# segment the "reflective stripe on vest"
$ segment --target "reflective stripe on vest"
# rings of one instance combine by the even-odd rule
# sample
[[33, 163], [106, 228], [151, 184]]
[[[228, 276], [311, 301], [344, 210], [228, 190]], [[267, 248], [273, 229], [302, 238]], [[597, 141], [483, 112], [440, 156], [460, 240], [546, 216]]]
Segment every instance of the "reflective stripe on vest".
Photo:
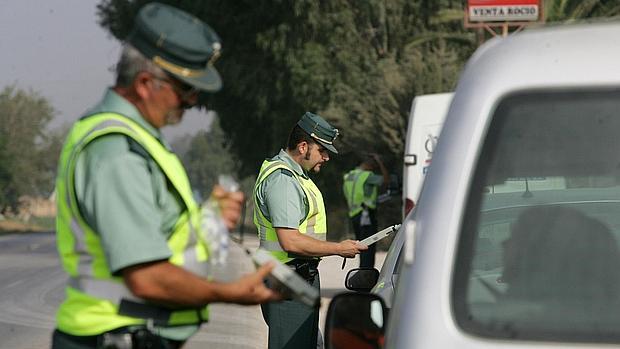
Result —
[[378, 191], [375, 186], [369, 196], [365, 196], [364, 186], [366, 181], [373, 173], [370, 171], [365, 171], [357, 168], [350, 171], [343, 176], [343, 190], [349, 209], [349, 217], [353, 217], [363, 210], [362, 204], [369, 208], [373, 209], [376, 208], [376, 202]]
[[284, 264], [294, 258], [284, 251], [279, 243], [275, 229], [270, 221], [263, 215], [258, 204], [257, 197], [258, 190], [263, 181], [271, 174], [278, 169], [285, 169], [290, 171], [301, 186], [307, 200], [308, 206], [308, 212], [298, 228], [299, 232], [306, 235], [319, 240], [326, 241], [326, 231], [327, 233], [326, 214], [322, 194], [311, 179], [307, 179], [300, 176], [285, 163], [279, 160], [265, 160], [262, 165], [254, 189], [254, 198], [255, 202], [254, 215], [254, 222], [257, 227], [260, 241], [260, 246], [268, 251]]
[[[87, 117], [77, 122], [69, 134], [60, 157], [58, 176], [56, 180], [57, 204], [57, 244], [63, 267], [70, 276], [66, 291], [66, 298], [59, 308], [57, 315], [58, 329], [73, 335], [95, 335], [120, 327], [145, 323], [146, 314], [119, 315], [119, 305], [121, 300], [126, 299], [142, 303], [146, 302], [132, 295], [123, 282], [121, 277], [112, 276], [108, 268], [105, 255], [98, 234], [87, 224], [79, 211], [75, 193], [74, 174], [77, 157], [85, 146], [98, 137], [109, 134], [122, 134], [138, 142], [149, 154], [159, 166], [166, 177], [179, 194], [185, 206], [185, 210], [178, 219], [167, 242], [172, 254], [169, 261], [203, 277], [208, 277], [208, 261], [209, 248], [200, 231], [200, 218], [199, 209], [193, 198], [191, 188], [184, 169], [178, 158], [138, 124], [122, 115], [110, 113], [103, 113]], [[208, 319], [208, 308], [204, 308], [171, 312], [167, 323], [162, 325], [174, 325], [197, 324]], [[159, 307], [145, 304], [144, 309], [154, 311], [163, 310]]]

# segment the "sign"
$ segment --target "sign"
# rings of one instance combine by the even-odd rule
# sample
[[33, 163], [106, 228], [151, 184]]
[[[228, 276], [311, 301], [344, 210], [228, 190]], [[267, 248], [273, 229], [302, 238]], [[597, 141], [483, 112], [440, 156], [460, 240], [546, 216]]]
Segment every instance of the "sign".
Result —
[[486, 22], [509, 21], [537, 21], [539, 17], [540, 0], [468, 0], [468, 14], [470, 22]]

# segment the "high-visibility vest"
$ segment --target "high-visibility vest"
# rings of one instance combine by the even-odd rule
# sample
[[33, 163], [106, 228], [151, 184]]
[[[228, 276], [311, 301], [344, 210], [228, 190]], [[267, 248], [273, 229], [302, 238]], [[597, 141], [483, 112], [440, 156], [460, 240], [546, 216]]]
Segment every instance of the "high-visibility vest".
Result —
[[[157, 324], [165, 326], [198, 324], [208, 320], [208, 307], [176, 311], [150, 304], [134, 296], [125, 285], [121, 277], [111, 275], [99, 236], [86, 222], [80, 212], [76, 201], [74, 177], [76, 160], [84, 147], [98, 137], [109, 134], [122, 134], [134, 140], [142, 146], [159, 166], [183, 201], [185, 209], [176, 222], [167, 243], [172, 252], [169, 262], [184, 268], [202, 277], [207, 277], [209, 248], [200, 231], [200, 219], [199, 208], [193, 198], [191, 188], [185, 170], [176, 155], [164, 147], [159, 141], [136, 122], [124, 116], [113, 113], [101, 113], [84, 118], [76, 123], [69, 134], [61, 154], [56, 182], [57, 204], [57, 246], [64, 270], [70, 275], [66, 290], [66, 297], [57, 311], [57, 328], [64, 332], [79, 336], [100, 334], [124, 326], [145, 324], [155, 311], [160, 315]], [[122, 300], [137, 302], [141, 310], [131, 315], [120, 315], [118, 310]]]
[[376, 186], [374, 186], [370, 195], [366, 196], [364, 189], [365, 182], [374, 173], [371, 171], [367, 171], [357, 168], [350, 171], [343, 176], [343, 190], [349, 209], [349, 218], [354, 216], [363, 211], [362, 204], [371, 209], [376, 209], [376, 202], [378, 194], [378, 190]]
[[284, 169], [290, 171], [292, 175], [299, 183], [306, 197], [308, 205], [308, 212], [298, 228], [299, 232], [316, 239], [326, 241], [327, 225], [326, 223], [327, 219], [322, 194], [311, 179], [300, 176], [284, 162], [280, 160], [265, 160], [262, 165], [254, 188], [254, 198], [255, 202], [254, 215], [254, 222], [257, 227], [260, 241], [260, 247], [265, 249], [270, 252], [273, 256], [283, 263], [291, 261], [296, 256], [290, 256], [287, 252], [283, 250], [279, 242], [276, 231], [271, 222], [261, 212], [257, 197], [257, 192], [261, 184], [270, 174], [279, 169]]

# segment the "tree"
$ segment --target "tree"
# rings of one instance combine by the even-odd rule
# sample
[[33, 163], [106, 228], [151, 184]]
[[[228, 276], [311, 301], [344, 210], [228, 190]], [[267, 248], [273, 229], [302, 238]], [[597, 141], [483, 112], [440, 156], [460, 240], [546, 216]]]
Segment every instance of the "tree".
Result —
[[[265, 156], [275, 152], [282, 146], [292, 125], [306, 111], [318, 112], [342, 130], [342, 149], [345, 154], [360, 149], [382, 152], [389, 162], [397, 163], [401, 157], [406, 118], [414, 94], [449, 90], [453, 87], [457, 71], [471, 49], [471, 35], [463, 32], [460, 23], [441, 21], [446, 6], [461, 8], [460, 3], [428, 1], [393, 0], [381, 1], [376, 0], [324, 1], [303, 0], [291, 2], [278, 0], [252, 1], [233, 1], [213, 0], [208, 2], [174, 1], [167, 2], [189, 11], [212, 25], [223, 39], [224, 51], [217, 65], [224, 78], [224, 90], [210, 97], [209, 105], [220, 114], [222, 127], [232, 140], [231, 148], [242, 160], [241, 170], [244, 175], [252, 174]], [[102, 24], [119, 38], [125, 38], [129, 26], [128, 21], [145, 1], [107, 0], [98, 6]], [[460, 41], [451, 40], [450, 34], [443, 29], [455, 30]], [[334, 172], [344, 172], [345, 166], [333, 165]], [[468, 49], [461, 53], [463, 42]], [[427, 63], [433, 65], [430, 69], [425, 68]], [[258, 129], [261, 137], [255, 137]]]
[[[393, 173], [400, 173], [407, 117], [412, 99], [417, 94], [450, 91], [454, 86], [458, 70], [474, 48], [473, 34], [464, 32], [461, 23], [462, 15], [455, 19], [454, 13], [462, 10], [462, 3], [454, 1], [366, 0], [328, 1], [301, 0], [295, 1], [269, 0], [258, 1], [244, 0], [234, 1], [213, 0], [205, 2], [181, 1], [162, 1], [186, 10], [209, 23], [223, 39], [223, 54], [216, 64], [224, 79], [224, 90], [208, 97], [206, 104], [220, 115], [221, 125], [230, 141], [230, 150], [240, 158], [240, 177], [254, 175], [263, 159], [276, 153], [284, 144], [291, 128], [305, 111], [317, 112], [341, 130], [342, 137], [337, 142], [342, 155], [335, 157], [315, 180], [323, 192], [331, 212], [335, 206], [344, 205], [341, 192], [342, 174], [355, 165], [357, 153], [369, 151], [380, 153]], [[120, 40], [126, 36], [130, 27], [130, 20], [146, 1], [104, 0], [98, 6], [101, 24]], [[330, 224], [346, 219], [329, 219]]]
[[3, 121], [0, 125], [0, 208], [7, 205], [15, 207], [20, 195], [49, 195], [53, 190], [53, 180], [55, 172], [55, 162], [58, 156], [58, 147], [51, 146], [57, 143], [60, 136], [50, 135], [46, 132], [46, 126], [53, 117], [54, 111], [48, 101], [35, 92], [22, 90], [13, 85], [4, 88], [0, 93], [0, 113], [3, 117]]
[[10, 171], [12, 167], [12, 162], [13, 160], [6, 150], [6, 139], [0, 136], [0, 214], [3, 207], [10, 203], [17, 203], [17, 196], [15, 192], [14, 188], [11, 187], [12, 175]]

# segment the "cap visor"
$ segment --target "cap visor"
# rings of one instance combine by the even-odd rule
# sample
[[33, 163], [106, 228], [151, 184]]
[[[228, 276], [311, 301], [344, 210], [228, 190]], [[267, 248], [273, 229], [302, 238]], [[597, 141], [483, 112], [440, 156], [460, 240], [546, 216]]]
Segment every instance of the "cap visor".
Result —
[[215, 68], [208, 66], [202, 75], [194, 77], [187, 77], [171, 73], [180, 80], [203, 91], [210, 92], [216, 92], [220, 90], [222, 86], [222, 80], [219, 74]]
[[335, 154], [338, 154], [338, 152], [337, 150], [333, 145], [329, 144], [319, 141], [320, 144], [330, 151]]

